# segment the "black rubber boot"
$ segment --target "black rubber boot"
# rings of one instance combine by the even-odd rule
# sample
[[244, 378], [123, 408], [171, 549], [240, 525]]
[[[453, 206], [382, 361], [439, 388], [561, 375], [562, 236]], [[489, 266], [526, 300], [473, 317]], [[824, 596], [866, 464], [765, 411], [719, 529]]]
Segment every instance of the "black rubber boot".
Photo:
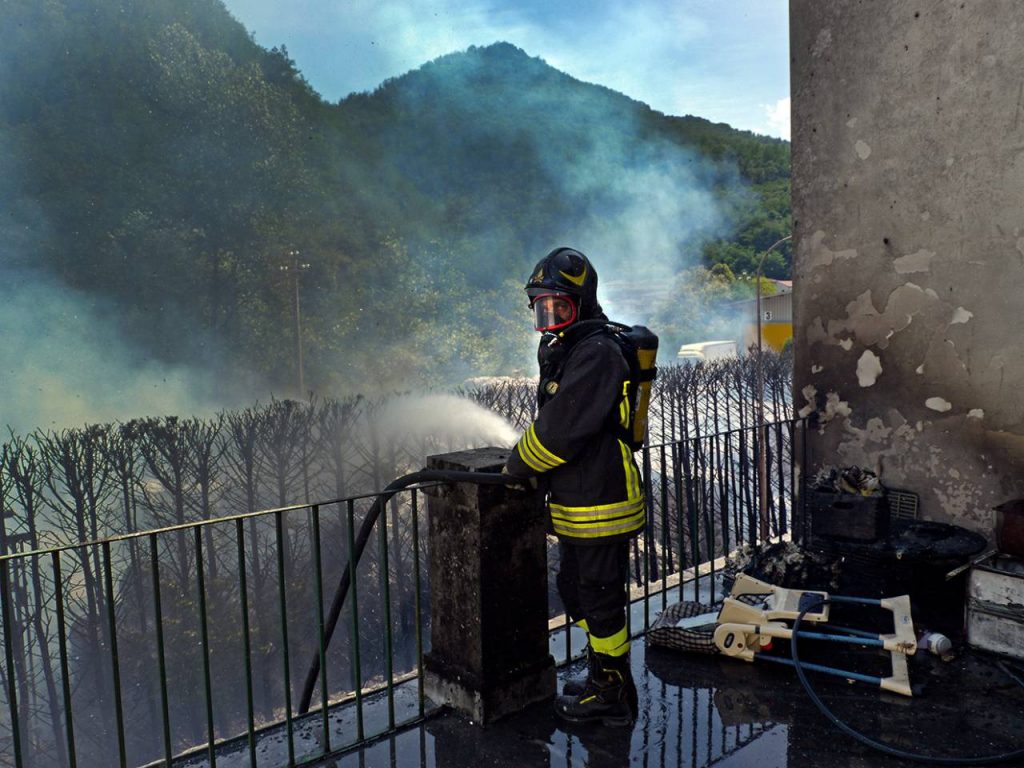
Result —
[[630, 726], [635, 721], [637, 713], [637, 693], [631, 674], [628, 653], [618, 657], [612, 657], [594, 653], [594, 665], [581, 693], [574, 696], [557, 696], [554, 705], [556, 714], [564, 720], [575, 723], [599, 721], [608, 726]]
[[585, 677], [570, 679], [564, 684], [562, 692], [564, 696], [578, 696], [583, 693], [587, 681], [596, 674], [596, 659], [597, 655], [588, 644], [587, 649], [587, 672]]

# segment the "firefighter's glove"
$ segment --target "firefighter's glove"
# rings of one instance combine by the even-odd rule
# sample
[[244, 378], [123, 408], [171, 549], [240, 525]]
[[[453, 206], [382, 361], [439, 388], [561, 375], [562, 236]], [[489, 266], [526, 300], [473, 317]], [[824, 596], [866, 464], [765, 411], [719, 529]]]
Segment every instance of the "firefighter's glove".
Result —
[[[536, 477], [530, 477], [528, 478], [515, 478], [516, 482], [507, 484], [507, 487], [511, 489], [523, 492], [525, 492], [538, 489], [538, 482]], [[507, 468], [503, 466], [501, 474], [507, 476], [512, 477]]]

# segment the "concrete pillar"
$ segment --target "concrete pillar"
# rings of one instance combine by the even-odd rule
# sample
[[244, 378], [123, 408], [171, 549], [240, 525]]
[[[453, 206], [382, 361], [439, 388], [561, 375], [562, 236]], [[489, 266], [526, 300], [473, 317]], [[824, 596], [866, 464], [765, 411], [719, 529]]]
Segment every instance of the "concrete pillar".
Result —
[[[555, 694], [556, 679], [553, 660], [548, 651], [545, 511], [541, 494], [509, 490], [503, 487], [458, 483], [428, 492], [431, 610], [431, 650], [425, 657], [425, 692], [433, 701], [453, 707], [483, 725]], [[506, 449], [487, 448], [429, 457], [428, 468], [499, 473], [508, 454]]]
[[824, 465], [858, 465], [880, 472], [883, 484], [919, 493], [921, 515], [991, 534], [997, 504], [1024, 496], [1024, 341], [1018, 327], [1024, 284], [1024, 66], [1024, 3], [995, 0], [929, 2], [836, 0], [791, 0], [792, 174], [794, 237], [794, 381], [798, 408], [819, 411], [823, 427], [811, 435], [808, 477]]

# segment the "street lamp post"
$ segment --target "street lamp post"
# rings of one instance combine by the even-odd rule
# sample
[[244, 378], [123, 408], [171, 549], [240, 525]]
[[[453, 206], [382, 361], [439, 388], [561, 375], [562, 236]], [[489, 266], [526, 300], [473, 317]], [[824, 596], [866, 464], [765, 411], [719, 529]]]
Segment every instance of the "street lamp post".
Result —
[[298, 396], [301, 398], [306, 396], [306, 392], [304, 380], [304, 370], [301, 319], [300, 290], [299, 278], [300, 272], [309, 269], [311, 265], [300, 261], [300, 251], [294, 248], [286, 253], [289, 259], [288, 263], [280, 265], [280, 270], [290, 274], [293, 285], [294, 331], [296, 350]]
[[759, 534], [762, 541], [767, 541], [769, 533], [767, 506], [767, 432], [764, 414], [764, 386], [761, 293], [761, 283], [764, 259], [783, 243], [792, 239], [790, 234], [773, 243], [761, 256], [756, 275], [756, 303], [757, 359], [756, 363], [757, 381], [758, 428], [759, 434], [758, 468], [759, 504]]

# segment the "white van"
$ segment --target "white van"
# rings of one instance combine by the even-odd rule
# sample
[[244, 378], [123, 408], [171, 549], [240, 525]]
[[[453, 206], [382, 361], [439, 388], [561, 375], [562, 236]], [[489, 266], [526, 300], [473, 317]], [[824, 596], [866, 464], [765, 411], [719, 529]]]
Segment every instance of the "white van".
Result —
[[694, 364], [700, 362], [705, 362], [737, 356], [737, 343], [732, 340], [717, 340], [682, 345], [677, 354], [677, 361], [682, 364]]

